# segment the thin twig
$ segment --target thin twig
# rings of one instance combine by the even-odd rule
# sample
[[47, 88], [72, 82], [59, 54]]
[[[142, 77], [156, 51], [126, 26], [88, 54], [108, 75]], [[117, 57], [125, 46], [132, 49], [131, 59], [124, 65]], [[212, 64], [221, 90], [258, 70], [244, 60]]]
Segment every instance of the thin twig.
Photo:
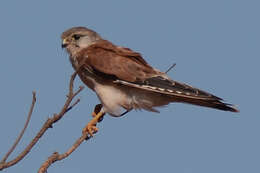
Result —
[[176, 66], [176, 63], [173, 64], [167, 69], [165, 73], [167, 74], [170, 70]]
[[3, 158], [0, 163], [3, 164], [1, 163], [5, 163], [5, 162], [9, 156], [14, 150], [21, 139], [26, 129], [27, 128], [31, 118], [34, 107], [36, 100], [36, 94], [34, 90], [32, 94], [33, 94], [33, 96], [32, 101], [29, 112], [27, 116], [27, 119], [22, 130], [15, 141], [13, 145], [6, 154]]
[[[41, 166], [38, 171], [38, 173], [46, 173], [48, 168], [54, 163], [54, 162], [59, 161], [67, 157], [74, 151], [75, 151], [84, 140], [89, 140], [92, 136], [87, 133], [89, 132], [85, 131], [81, 131], [83, 132], [81, 137], [77, 139], [73, 145], [64, 153], [62, 154], [57, 153], [59, 152], [54, 152]], [[98, 114], [101, 110], [103, 105], [99, 104], [95, 106], [94, 111], [93, 113]], [[94, 133], [96, 133], [95, 131]]]
[[79, 97], [72, 105], [67, 108], [66, 112], [70, 111], [70, 110], [80, 102], [80, 101]]
[[48, 168], [54, 163], [54, 162], [59, 161], [69, 156], [72, 152], [76, 150], [82, 142], [91, 138], [91, 136], [87, 136], [89, 135], [87, 133], [83, 133], [81, 137], [77, 139], [75, 143], [64, 153], [62, 154], [57, 153], [59, 152], [55, 152], [49, 157], [48, 158], [41, 166], [38, 171], [38, 173], [46, 173]]
[[0, 163], [0, 170], [2, 170], [15, 164], [24, 158], [30, 151], [33, 147], [39, 140], [47, 130], [47, 129], [52, 127], [54, 123], [55, 123], [63, 117], [68, 111], [68, 109], [72, 101], [77, 94], [83, 90], [83, 87], [79, 87], [79, 88], [74, 94], [73, 89], [73, 83], [77, 74], [76, 72], [72, 74], [70, 81], [69, 87], [69, 91], [68, 96], [64, 105], [60, 112], [58, 114], [54, 114], [52, 117], [47, 119], [40, 130], [34, 138], [22, 152], [14, 159], [8, 162], [4, 163]]

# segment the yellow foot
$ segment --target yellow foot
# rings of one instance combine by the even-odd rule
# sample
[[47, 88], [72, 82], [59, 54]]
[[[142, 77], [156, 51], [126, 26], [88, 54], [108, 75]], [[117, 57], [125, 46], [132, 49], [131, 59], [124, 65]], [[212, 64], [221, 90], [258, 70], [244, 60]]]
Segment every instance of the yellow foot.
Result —
[[94, 112], [92, 113], [93, 119], [83, 128], [82, 133], [87, 133], [92, 137], [94, 136], [92, 135], [98, 132], [98, 128], [96, 127], [97, 123], [101, 121], [102, 120], [104, 115], [105, 115], [105, 113], [101, 111], [102, 105], [98, 104], [100, 105], [96, 105]]
[[90, 121], [83, 129], [83, 133], [85, 133], [89, 134], [92, 138], [94, 134], [98, 132], [98, 127], [97, 129], [96, 124], [92, 124]]

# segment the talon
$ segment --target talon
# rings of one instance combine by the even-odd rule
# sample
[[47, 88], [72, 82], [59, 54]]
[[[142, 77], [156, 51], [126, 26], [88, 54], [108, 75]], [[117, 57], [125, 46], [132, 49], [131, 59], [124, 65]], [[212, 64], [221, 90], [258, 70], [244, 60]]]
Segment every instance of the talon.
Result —
[[102, 121], [103, 117], [104, 117], [105, 113], [101, 111], [102, 106], [103, 105], [100, 104], [96, 105], [96, 106], [93, 113], [92, 112], [93, 119], [83, 128], [82, 133], [85, 134], [83, 133], [88, 133], [92, 138], [94, 134], [98, 132], [98, 128], [96, 126], [98, 122]]
[[90, 124], [89, 122], [83, 130], [82, 133], [88, 133], [92, 138], [94, 134], [98, 132], [98, 127], [97, 129], [96, 124], [92, 124], [90, 121]]

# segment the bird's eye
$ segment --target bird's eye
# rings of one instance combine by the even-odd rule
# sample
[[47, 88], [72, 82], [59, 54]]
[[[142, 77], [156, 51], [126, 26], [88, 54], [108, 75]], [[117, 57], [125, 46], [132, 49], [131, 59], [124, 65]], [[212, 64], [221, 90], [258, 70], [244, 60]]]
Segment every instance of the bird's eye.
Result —
[[76, 34], [74, 36], [73, 34], [73, 38], [76, 40], [79, 40], [81, 36], [81, 35]]

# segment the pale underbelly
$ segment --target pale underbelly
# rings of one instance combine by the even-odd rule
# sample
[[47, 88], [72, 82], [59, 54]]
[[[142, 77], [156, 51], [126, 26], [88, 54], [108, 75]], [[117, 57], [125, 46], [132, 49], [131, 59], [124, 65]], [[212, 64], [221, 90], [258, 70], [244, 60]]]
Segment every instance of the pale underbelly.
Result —
[[125, 109], [123, 108], [130, 109], [131, 109], [131, 97], [128, 96], [127, 93], [115, 86], [107, 85], [103, 85], [96, 83], [94, 89], [103, 106], [104, 111], [112, 115], [113, 116], [119, 116], [123, 113]]

